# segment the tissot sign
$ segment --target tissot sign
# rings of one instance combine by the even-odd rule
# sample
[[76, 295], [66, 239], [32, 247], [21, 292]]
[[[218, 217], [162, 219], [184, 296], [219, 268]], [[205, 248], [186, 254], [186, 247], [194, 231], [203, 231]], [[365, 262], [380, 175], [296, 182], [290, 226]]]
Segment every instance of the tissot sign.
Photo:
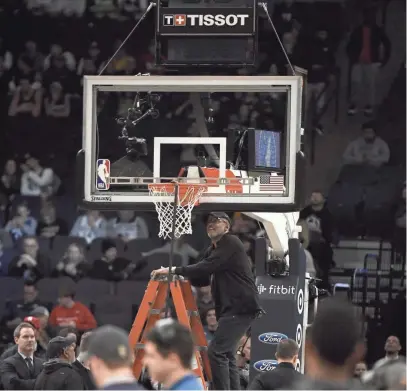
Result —
[[190, 8], [161, 8], [160, 23], [160, 34], [192, 36], [190, 35], [250, 35], [254, 34], [255, 28], [253, 8], [217, 8], [213, 9], [209, 8], [202, 9]]

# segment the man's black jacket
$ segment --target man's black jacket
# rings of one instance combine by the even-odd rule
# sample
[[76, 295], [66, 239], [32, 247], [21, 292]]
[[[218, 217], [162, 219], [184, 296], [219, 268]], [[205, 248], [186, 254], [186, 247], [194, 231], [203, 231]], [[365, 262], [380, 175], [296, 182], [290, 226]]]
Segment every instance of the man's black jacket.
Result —
[[175, 274], [181, 275], [191, 278], [199, 278], [212, 275], [211, 289], [214, 300], [217, 317], [223, 316], [243, 314], [256, 314], [261, 308], [259, 304], [257, 288], [255, 284], [250, 262], [247, 256], [242, 242], [236, 236], [229, 234], [225, 234], [216, 244], [216, 246], [211, 245], [205, 252], [203, 257], [197, 264], [175, 268]]
[[72, 364], [72, 366], [78, 373], [81, 377], [84, 384], [84, 389], [87, 390], [94, 390], [97, 388], [96, 387], [91, 376], [91, 374], [89, 370], [85, 367], [84, 367], [82, 363], [77, 360], [75, 360]]
[[35, 381], [34, 390], [84, 390], [84, 384], [80, 375], [68, 362], [58, 359], [54, 359], [45, 363], [41, 372]]
[[4, 389], [9, 390], [32, 390], [37, 376], [41, 371], [44, 361], [34, 356], [33, 361], [34, 370], [30, 372], [29, 368], [23, 357], [18, 352], [13, 356], [9, 357], [0, 363], [0, 370], [1, 378]]
[[302, 374], [295, 370], [294, 366], [290, 363], [281, 362], [275, 369], [271, 371], [262, 373], [256, 376], [250, 384], [248, 388], [250, 390], [270, 390], [285, 389], [289, 389], [291, 385], [303, 378]]

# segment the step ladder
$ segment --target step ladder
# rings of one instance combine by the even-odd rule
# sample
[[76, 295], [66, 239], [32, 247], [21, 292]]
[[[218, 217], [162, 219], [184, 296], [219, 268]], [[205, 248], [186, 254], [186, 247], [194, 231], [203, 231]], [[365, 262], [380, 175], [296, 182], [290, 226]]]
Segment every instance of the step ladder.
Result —
[[[171, 275], [170, 292], [175, 309], [177, 318], [179, 322], [191, 330], [196, 347], [195, 355], [193, 365], [193, 370], [197, 376], [201, 378], [204, 389], [207, 389], [207, 383], [212, 380], [210, 366], [207, 351], [207, 343], [199, 312], [194, 297], [191, 286], [189, 281], [180, 276]], [[142, 372], [143, 366], [142, 362], [144, 354], [144, 349], [145, 337], [149, 331], [161, 317], [162, 312], [165, 311], [168, 288], [168, 276], [160, 276], [150, 280], [130, 332], [129, 339], [130, 345], [135, 353], [135, 358], [133, 366], [133, 373], [138, 380]]]

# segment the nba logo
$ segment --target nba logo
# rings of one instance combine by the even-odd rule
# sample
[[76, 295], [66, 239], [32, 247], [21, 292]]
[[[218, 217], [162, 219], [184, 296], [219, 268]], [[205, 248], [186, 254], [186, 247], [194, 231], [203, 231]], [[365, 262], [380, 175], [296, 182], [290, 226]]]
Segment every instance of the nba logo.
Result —
[[110, 160], [106, 159], [98, 159], [97, 162], [97, 168], [96, 189], [99, 190], [108, 190], [110, 187], [110, 182], [109, 184], [110, 176]]

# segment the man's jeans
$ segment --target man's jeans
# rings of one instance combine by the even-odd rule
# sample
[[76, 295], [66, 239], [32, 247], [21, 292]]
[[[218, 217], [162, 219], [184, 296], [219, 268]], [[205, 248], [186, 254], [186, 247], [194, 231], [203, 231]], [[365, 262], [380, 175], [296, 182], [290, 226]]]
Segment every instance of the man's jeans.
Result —
[[236, 358], [237, 346], [240, 339], [245, 334], [254, 318], [254, 316], [248, 315], [232, 315], [220, 317], [218, 323], [218, 327], [209, 346], [208, 351], [212, 374], [212, 389], [217, 390], [240, 390], [240, 381], [238, 368], [236, 364]]

